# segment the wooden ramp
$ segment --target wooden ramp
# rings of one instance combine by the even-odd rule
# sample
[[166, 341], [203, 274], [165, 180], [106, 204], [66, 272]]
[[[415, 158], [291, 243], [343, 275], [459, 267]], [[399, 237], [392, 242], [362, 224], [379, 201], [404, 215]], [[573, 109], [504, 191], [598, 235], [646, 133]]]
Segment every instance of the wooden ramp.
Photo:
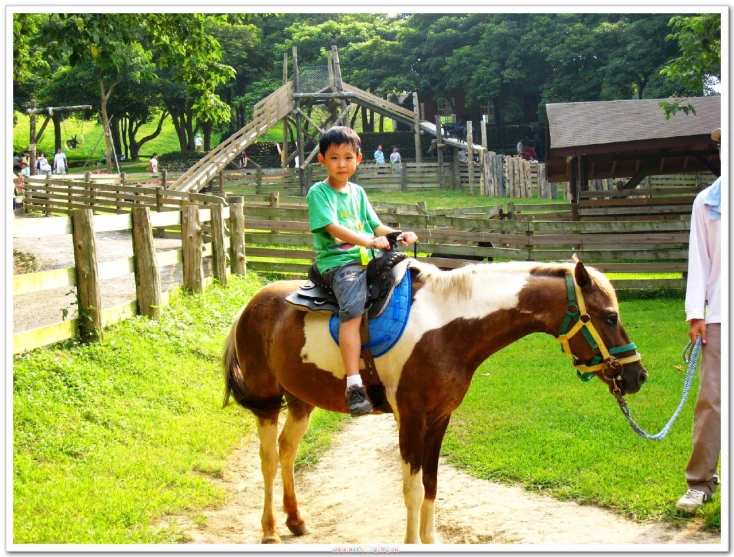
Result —
[[[454, 138], [450, 138], [443, 136], [443, 142], [444, 144], [459, 148], [463, 148], [468, 149], [468, 143]], [[420, 121], [420, 129], [434, 136], [437, 136], [435, 124], [427, 121]], [[473, 143], [473, 150], [481, 150], [483, 149], [482, 145], [478, 145]]]
[[289, 82], [255, 105], [253, 112], [253, 119], [250, 123], [216, 147], [208, 154], [172, 183], [169, 189], [185, 192], [198, 192], [203, 188], [223, 170], [235, 158], [269, 129], [291, 113], [294, 109], [293, 98], [293, 82]]
[[415, 115], [413, 111], [405, 108], [381, 98], [368, 92], [343, 82], [343, 89], [345, 92], [352, 93], [351, 97], [359, 104], [392, 119], [398, 120], [408, 125], [413, 126], [415, 121]]

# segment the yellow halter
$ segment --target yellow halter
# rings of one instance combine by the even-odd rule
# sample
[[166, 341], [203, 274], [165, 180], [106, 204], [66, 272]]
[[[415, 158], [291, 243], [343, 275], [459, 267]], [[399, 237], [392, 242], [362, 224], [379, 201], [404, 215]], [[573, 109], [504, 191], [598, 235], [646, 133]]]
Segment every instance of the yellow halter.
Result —
[[[563, 352], [568, 356], [581, 379], [585, 381], [594, 376], [598, 370], [602, 372], [601, 376], [605, 381], [614, 383], [614, 392], [621, 392], [616, 382], [622, 380], [622, 376], [616, 371], [625, 364], [640, 361], [641, 357], [633, 343], [607, 350], [604, 342], [592, 322], [586, 310], [583, 296], [580, 288], [576, 282], [573, 273], [567, 273], [565, 277], [568, 300], [567, 312], [561, 327], [560, 335], [555, 339], [561, 344]], [[569, 343], [570, 339], [580, 332], [584, 335], [591, 349], [600, 353], [595, 355], [589, 365], [581, 364], [572, 351]], [[636, 350], [633, 355], [618, 359], [614, 355], [631, 350]], [[575, 320], [574, 326], [570, 325]], [[606, 371], [611, 372], [608, 376]]]

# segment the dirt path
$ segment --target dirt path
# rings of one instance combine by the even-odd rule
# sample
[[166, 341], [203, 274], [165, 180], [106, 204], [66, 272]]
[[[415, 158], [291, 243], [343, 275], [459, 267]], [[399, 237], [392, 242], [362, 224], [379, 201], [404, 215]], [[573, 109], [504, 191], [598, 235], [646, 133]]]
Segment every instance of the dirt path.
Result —
[[[301, 512], [311, 530], [310, 534], [296, 538], [285, 527], [283, 514], [279, 512], [282, 493], [280, 479], [276, 481], [278, 530], [284, 544], [401, 544], [404, 536], [405, 518], [396, 426], [392, 415], [374, 415], [352, 420], [335, 439], [330, 450], [314, 467], [297, 472], [297, 491]], [[678, 528], [656, 523], [640, 524], [624, 519], [605, 509], [560, 501], [523, 490], [473, 478], [442, 461], [440, 465], [436, 524], [440, 542], [447, 544], [720, 544], [720, 536], [699, 531], [696, 524]], [[253, 437], [235, 452], [219, 483], [230, 494], [221, 508], [205, 510], [202, 516], [170, 516], [164, 525], [174, 524], [195, 544], [259, 544], [261, 535], [262, 485], [257, 440]], [[360, 453], [358, 464], [354, 454], [357, 446]]]

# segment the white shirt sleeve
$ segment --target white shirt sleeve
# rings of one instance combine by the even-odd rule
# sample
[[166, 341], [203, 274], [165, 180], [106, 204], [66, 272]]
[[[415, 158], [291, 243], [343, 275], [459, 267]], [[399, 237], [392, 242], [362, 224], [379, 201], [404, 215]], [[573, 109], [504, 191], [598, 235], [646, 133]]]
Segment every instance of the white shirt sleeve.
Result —
[[708, 217], [704, 202], [707, 189], [697, 195], [693, 205], [691, 219], [689, 243], [688, 272], [685, 304], [686, 318], [689, 323], [693, 319], [704, 319], [704, 311], [706, 300], [706, 292], [712, 266], [711, 255], [708, 248], [706, 221]]

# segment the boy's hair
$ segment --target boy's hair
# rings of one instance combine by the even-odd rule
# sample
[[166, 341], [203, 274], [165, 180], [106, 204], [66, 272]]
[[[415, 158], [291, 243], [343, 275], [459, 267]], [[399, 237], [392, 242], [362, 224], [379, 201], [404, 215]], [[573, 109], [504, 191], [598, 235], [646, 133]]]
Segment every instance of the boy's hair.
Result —
[[361, 153], [361, 140], [358, 134], [351, 128], [344, 126], [334, 126], [325, 132], [322, 136], [319, 142], [320, 155], [325, 156], [326, 152], [331, 145], [352, 145], [358, 155]]

